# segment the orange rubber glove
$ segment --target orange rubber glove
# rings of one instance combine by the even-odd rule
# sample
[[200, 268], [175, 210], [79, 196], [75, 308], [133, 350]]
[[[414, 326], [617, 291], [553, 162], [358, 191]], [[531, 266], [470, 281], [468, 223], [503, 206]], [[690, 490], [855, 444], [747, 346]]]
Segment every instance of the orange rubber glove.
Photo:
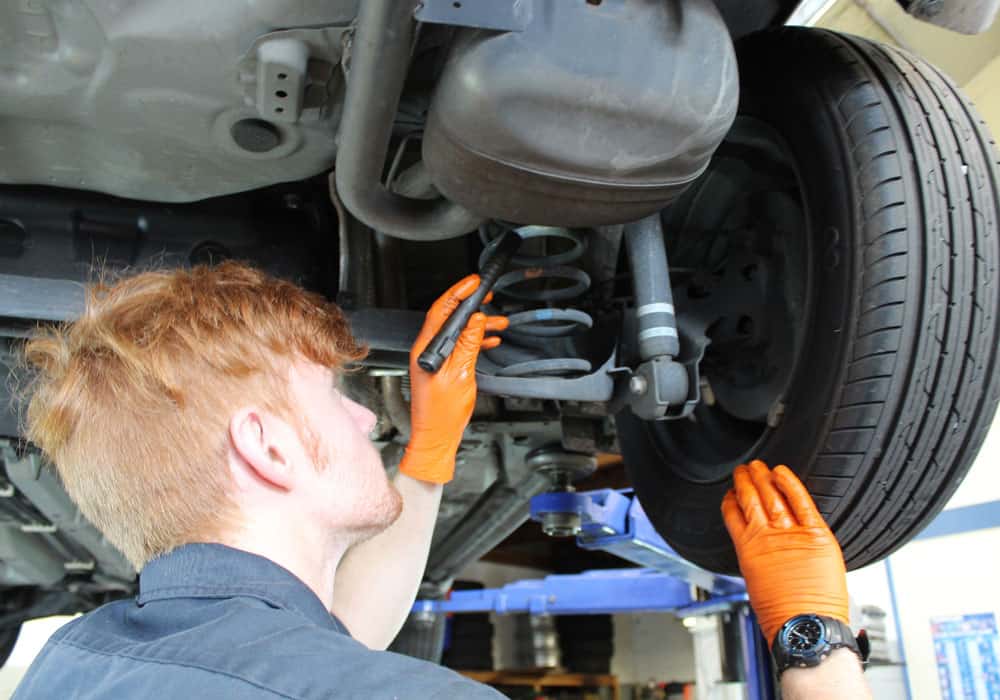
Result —
[[[454, 474], [456, 454], [465, 428], [472, 416], [476, 395], [475, 368], [480, 350], [497, 347], [502, 340], [497, 336], [485, 337], [485, 333], [501, 331], [508, 327], [508, 319], [502, 316], [487, 316], [480, 312], [474, 313], [458, 339], [451, 354], [436, 374], [429, 373], [419, 367], [417, 358], [454, 310], [479, 287], [479, 275], [472, 274], [454, 285], [434, 303], [428, 313], [423, 327], [410, 353], [411, 403], [411, 437], [400, 465], [401, 472], [421, 481], [443, 484], [451, 480]], [[491, 294], [484, 301], [490, 302]]]
[[849, 614], [845, 564], [839, 544], [819, 512], [804, 485], [787, 466], [781, 465], [770, 471], [762, 461], [756, 460], [749, 465], [739, 465], [734, 472], [735, 487], [726, 494], [721, 505], [724, 521], [733, 540], [752, 606], [767, 640], [770, 645], [783, 624], [796, 615], [813, 614], [839, 619], [847, 625]]

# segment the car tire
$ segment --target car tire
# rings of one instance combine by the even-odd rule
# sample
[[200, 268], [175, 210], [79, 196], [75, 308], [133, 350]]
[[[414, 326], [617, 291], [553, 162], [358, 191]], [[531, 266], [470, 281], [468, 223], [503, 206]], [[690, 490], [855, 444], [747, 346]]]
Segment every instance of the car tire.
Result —
[[[939, 70], [909, 53], [852, 36], [816, 29], [786, 28], [749, 36], [737, 46], [741, 73], [740, 119], [776, 133], [792, 158], [804, 211], [804, 290], [788, 378], [765, 421], [727, 451], [707, 444], [704, 452], [717, 456], [692, 458], [703, 421], [645, 422], [626, 410], [617, 417], [620, 444], [630, 478], [645, 509], [660, 534], [683, 556], [713, 571], [736, 573], [738, 562], [718, 511], [733, 465], [755, 458], [791, 466], [802, 478], [841, 543], [848, 569], [858, 568], [890, 554], [924, 528], [944, 506], [968, 470], [992, 422], [1000, 391], [998, 348], [1000, 182], [996, 146], [971, 104]], [[668, 252], [679, 221], [669, 210], [664, 215]], [[674, 284], [680, 322], [686, 310]], [[712, 166], [727, 154], [725, 143]], [[751, 423], [734, 421], [742, 430]]]

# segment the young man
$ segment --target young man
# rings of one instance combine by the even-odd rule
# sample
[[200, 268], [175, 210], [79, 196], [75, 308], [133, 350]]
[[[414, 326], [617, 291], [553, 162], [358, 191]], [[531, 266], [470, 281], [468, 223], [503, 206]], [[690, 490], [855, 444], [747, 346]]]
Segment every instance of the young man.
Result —
[[[20, 700], [71, 697], [92, 700], [167, 698], [499, 698], [497, 693], [441, 667], [383, 651], [400, 628], [414, 600], [426, 561], [442, 488], [454, 472], [455, 454], [475, 401], [474, 367], [480, 349], [501, 342], [484, 334], [505, 329], [507, 319], [474, 314], [446, 364], [433, 376], [411, 363], [412, 438], [392, 484], [369, 437], [376, 417], [338, 390], [342, 365], [363, 356], [338, 308], [317, 296], [233, 262], [216, 267], [145, 273], [92, 291], [81, 319], [29, 341], [24, 355], [37, 374], [28, 411], [27, 436], [49, 456], [79, 509], [141, 570], [138, 598], [111, 603], [62, 627], [41, 652], [14, 695]], [[476, 289], [479, 277], [469, 276], [454, 286], [433, 305], [411, 355], [414, 359], [458, 304]]]
[[[67, 624], [46, 645], [18, 687], [15, 700], [71, 697], [87, 700], [166, 698], [500, 698], [497, 693], [438, 666], [382, 651], [393, 639], [410, 609], [425, 565], [443, 484], [451, 478], [458, 446], [475, 401], [474, 367], [480, 349], [501, 342], [485, 333], [504, 330], [507, 319], [474, 314], [444, 368], [433, 376], [419, 369], [414, 360], [452, 311], [479, 286], [477, 276], [465, 277], [434, 304], [411, 353], [412, 432], [398, 475], [391, 484], [369, 439], [375, 416], [340, 393], [337, 380], [343, 365], [363, 356], [337, 306], [245, 266], [228, 263], [212, 268], [144, 273], [92, 291], [82, 318], [29, 341], [25, 358], [37, 373], [28, 414], [27, 436], [49, 456], [78, 507], [141, 570], [139, 597], [112, 603]], [[802, 613], [826, 614], [846, 622], [846, 585], [841, 551], [801, 484], [786, 468], [738, 467], [723, 509], [761, 626], [772, 642], [785, 620]], [[783, 677], [786, 698], [867, 698], [859, 663], [843, 648], [815, 668], [788, 670]]]

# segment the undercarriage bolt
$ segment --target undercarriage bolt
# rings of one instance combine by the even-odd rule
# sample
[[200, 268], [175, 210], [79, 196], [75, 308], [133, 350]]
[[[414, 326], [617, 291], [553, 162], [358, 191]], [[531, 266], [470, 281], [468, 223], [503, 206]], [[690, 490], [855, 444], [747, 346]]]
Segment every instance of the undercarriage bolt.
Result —
[[629, 389], [632, 394], [639, 396], [644, 395], [648, 388], [648, 382], [643, 376], [635, 375], [631, 377], [629, 384]]

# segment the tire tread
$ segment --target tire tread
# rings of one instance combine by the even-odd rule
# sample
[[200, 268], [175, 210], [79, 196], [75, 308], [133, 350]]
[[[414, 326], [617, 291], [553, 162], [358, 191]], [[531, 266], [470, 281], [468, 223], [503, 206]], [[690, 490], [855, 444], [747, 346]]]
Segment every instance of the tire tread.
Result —
[[[918, 58], [862, 39], [829, 34], [832, 42], [841, 43], [853, 57], [848, 64], [841, 51], [830, 58], [866, 75], [836, 103], [856, 171], [865, 250], [861, 265], [862, 299], [854, 330], [854, 353], [841, 392], [833, 428], [806, 484], [826, 509], [849, 562], [859, 565], [885, 556], [925, 526], [944, 505], [969, 467], [998, 403], [995, 347], [999, 341], [996, 320], [984, 312], [998, 302], [979, 303], [980, 294], [996, 295], [997, 226], [986, 216], [996, 211], [997, 184], [995, 144], [984, 138], [983, 125], [950, 81]], [[894, 132], [906, 136], [913, 161], [910, 165], [899, 151], [881, 151], [874, 157], [859, 158], [869, 135], [889, 127], [893, 119], [903, 127]], [[828, 465], [860, 451], [866, 456], [856, 466], [852, 484], [838, 493], [830, 493]], [[923, 219], [902, 227], [887, 223], [885, 214], [895, 209], [919, 214]], [[857, 387], [888, 378], [884, 399], [871, 390], [868, 401], [858, 404]], [[901, 196], [908, 164], [922, 210]], [[852, 134], [866, 115], [877, 124], [862, 137]], [[912, 274], [919, 277], [917, 296], [901, 294]], [[877, 406], [892, 413], [872, 427], [871, 411]], [[850, 93], [881, 91], [880, 100], [862, 99]], [[976, 366], [979, 358], [989, 358], [990, 368]], [[886, 364], [902, 366], [886, 376]], [[971, 247], [975, 254], [962, 256], [956, 252]], [[867, 412], [844, 412], [863, 404]], [[874, 106], [884, 114], [872, 115]]]

